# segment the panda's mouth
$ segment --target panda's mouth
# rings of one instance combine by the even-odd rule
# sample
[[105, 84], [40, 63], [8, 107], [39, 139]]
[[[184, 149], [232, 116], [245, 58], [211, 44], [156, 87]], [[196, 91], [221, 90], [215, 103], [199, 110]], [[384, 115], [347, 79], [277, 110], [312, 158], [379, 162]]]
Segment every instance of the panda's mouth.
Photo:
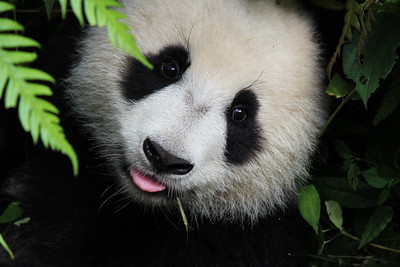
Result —
[[135, 169], [131, 167], [129, 170], [130, 175], [134, 184], [141, 190], [145, 192], [152, 193], [161, 192], [167, 189], [166, 185], [165, 185], [158, 181], [153, 177], [145, 175], [141, 173]]

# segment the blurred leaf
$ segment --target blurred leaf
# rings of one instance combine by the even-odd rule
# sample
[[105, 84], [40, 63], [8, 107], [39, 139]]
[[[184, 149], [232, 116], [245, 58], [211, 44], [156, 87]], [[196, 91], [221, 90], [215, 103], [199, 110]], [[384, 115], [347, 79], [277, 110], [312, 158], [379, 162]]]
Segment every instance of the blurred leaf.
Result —
[[393, 188], [398, 184], [400, 183], [400, 179], [391, 179], [388, 184], [384, 190], [381, 193], [378, 200], [378, 206], [381, 206], [388, 198], [392, 189]]
[[323, 178], [318, 178], [314, 179], [313, 184], [315, 185], [323, 199], [336, 200], [342, 207], [355, 208], [359, 208], [374, 207], [378, 204], [379, 192], [361, 181], [358, 184], [356, 192], [348, 182], [346, 178], [325, 177]]
[[358, 185], [359, 179], [358, 177], [361, 173], [360, 169], [357, 164], [357, 163], [353, 161], [350, 165], [348, 169], [347, 176], [349, 183], [352, 187], [355, 192], [356, 190]]
[[320, 205], [320, 200], [319, 195], [316, 189], [313, 185], [308, 185], [302, 187], [299, 193], [299, 207], [300, 213], [305, 220], [313, 227], [314, 231], [318, 234], [318, 226], [320, 215], [321, 206]]
[[0, 13], [13, 10], [15, 9], [14, 6], [6, 2], [1, 1], [0, 4]]
[[30, 221], [30, 217], [26, 217], [24, 218], [23, 218], [14, 222], [13, 224], [17, 226], [20, 226], [29, 222]]
[[400, 103], [400, 67], [398, 67], [392, 72], [391, 77], [392, 75], [393, 79], [390, 84], [388, 90], [383, 97], [382, 101], [373, 121], [373, 124], [376, 125], [384, 119], [391, 114], [399, 107]]
[[336, 151], [341, 158], [344, 159], [349, 159], [353, 156], [351, 152], [349, 147], [348, 147], [346, 143], [340, 140], [336, 140], [335, 139], [334, 144]]
[[14, 257], [13, 253], [5, 241], [2, 235], [0, 233], [0, 246], [1, 244], [10, 256], [13, 260], [14, 258]]
[[375, 1], [367, 8], [370, 10], [375, 10], [384, 12], [389, 13], [395, 13], [399, 8], [400, 4], [400, 0], [387, 0], [385, 1]]
[[376, 209], [376, 210], [370, 218], [367, 223], [366, 228], [361, 238], [361, 240], [358, 249], [362, 248], [363, 246], [371, 241], [379, 235], [381, 231], [385, 229], [386, 225], [391, 221], [393, 216], [393, 212], [392, 208], [385, 206], [381, 206]]
[[43, 0], [44, 2], [45, 7], [48, 18], [49, 19], [51, 18], [51, 14], [54, 3], [54, 0]]
[[325, 201], [325, 203], [328, 215], [331, 221], [338, 229], [343, 230], [343, 226], [342, 225], [343, 223], [342, 210], [339, 203], [333, 200], [329, 200], [331, 201]]
[[0, 223], [8, 223], [16, 220], [22, 216], [23, 212], [21, 208], [20, 207], [18, 202], [11, 202], [0, 216]]
[[[363, 101], [365, 106], [367, 106], [367, 102], [372, 93], [378, 88], [380, 79], [385, 78], [391, 71], [397, 59], [396, 49], [400, 44], [400, 16], [399, 12], [395, 14], [388, 14], [384, 15], [380, 13], [376, 14], [376, 21], [372, 25], [372, 33], [369, 34], [361, 53], [363, 57], [361, 60], [361, 65], [358, 64], [356, 59], [358, 44], [356, 41], [345, 45], [343, 49], [343, 69], [348, 78], [351, 78], [356, 84], [356, 89]], [[355, 33], [355, 37], [358, 41], [360, 37], [360, 33]]]

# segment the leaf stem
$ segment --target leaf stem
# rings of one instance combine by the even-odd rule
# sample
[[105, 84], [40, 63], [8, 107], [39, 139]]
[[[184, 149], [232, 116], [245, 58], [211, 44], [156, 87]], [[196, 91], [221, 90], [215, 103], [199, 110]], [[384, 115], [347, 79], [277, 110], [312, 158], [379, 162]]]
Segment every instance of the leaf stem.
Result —
[[342, 101], [340, 104], [332, 114], [319, 133], [318, 132], [317, 139], [320, 139], [321, 137], [324, 133], [333, 120], [346, 103], [350, 100], [352, 96], [356, 91], [356, 89], [353, 89]]

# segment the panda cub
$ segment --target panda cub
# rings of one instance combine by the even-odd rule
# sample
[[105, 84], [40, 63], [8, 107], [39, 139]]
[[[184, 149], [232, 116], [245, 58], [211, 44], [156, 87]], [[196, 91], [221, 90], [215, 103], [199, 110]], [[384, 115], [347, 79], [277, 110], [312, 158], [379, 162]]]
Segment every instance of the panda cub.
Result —
[[[74, 118], [74, 126], [90, 142], [88, 149], [81, 140], [74, 146], [82, 151], [80, 177], [70, 177], [70, 170], [62, 171], [48, 163], [24, 168], [25, 172], [10, 179], [5, 190], [8, 195], [19, 200], [30, 222], [11, 230], [4, 236], [17, 257], [12, 261], [3, 253], [0, 259], [2, 266], [263, 266], [296, 266], [303, 244], [301, 222], [296, 211], [297, 191], [306, 177], [311, 155], [316, 146], [316, 136], [324, 120], [320, 50], [311, 20], [289, 0], [279, 4], [272, 0], [167, 0], [124, 0], [123, 11], [140, 50], [154, 67], [150, 69], [111, 46], [106, 29], [88, 28], [78, 46], [79, 57], [65, 82], [67, 103]], [[186, 222], [180, 212], [180, 204], [187, 218]]]

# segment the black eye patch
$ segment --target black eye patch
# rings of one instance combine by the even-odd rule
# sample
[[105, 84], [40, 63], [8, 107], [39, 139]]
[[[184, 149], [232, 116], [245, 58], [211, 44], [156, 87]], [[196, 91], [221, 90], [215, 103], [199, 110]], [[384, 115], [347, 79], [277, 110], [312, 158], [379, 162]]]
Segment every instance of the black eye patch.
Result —
[[227, 141], [225, 151], [225, 156], [228, 162], [235, 164], [241, 164], [247, 161], [252, 155], [261, 150], [261, 135], [260, 128], [256, 119], [256, 116], [259, 109], [259, 103], [256, 94], [250, 90], [245, 89], [237, 93], [229, 107], [226, 109], [227, 129]]
[[153, 70], [149, 69], [132, 57], [127, 58], [126, 67], [122, 74], [122, 78], [120, 83], [125, 97], [131, 100], [139, 100], [167, 86], [179, 81], [184, 73], [190, 65], [189, 60], [189, 53], [187, 49], [181, 46], [168, 46], [157, 54], [151, 54], [145, 55], [149, 62], [154, 66]]

